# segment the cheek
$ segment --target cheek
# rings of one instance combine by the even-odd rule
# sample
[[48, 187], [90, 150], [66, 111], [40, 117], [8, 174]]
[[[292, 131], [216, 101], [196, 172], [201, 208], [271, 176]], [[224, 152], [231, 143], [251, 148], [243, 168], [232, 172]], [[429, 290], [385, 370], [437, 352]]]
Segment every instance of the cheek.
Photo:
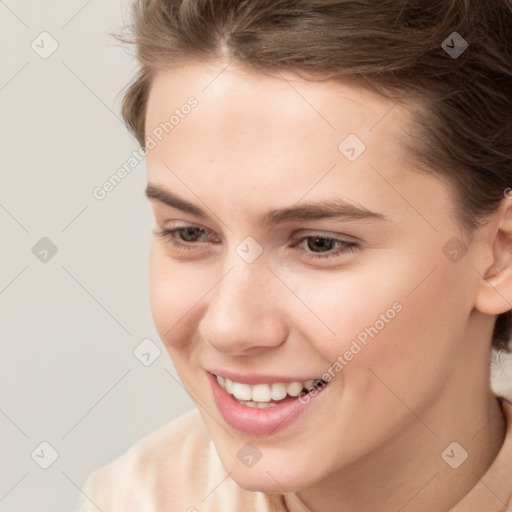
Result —
[[154, 241], [151, 248], [150, 263], [150, 293], [152, 314], [155, 326], [164, 345], [169, 349], [180, 348], [189, 337], [187, 328], [197, 315], [200, 310], [195, 306], [202, 296], [206, 294], [211, 285], [208, 280], [198, 267], [193, 267], [193, 264], [174, 261], [166, 254], [164, 249]]
[[[357, 338], [357, 332], [367, 334], [366, 344], [359, 343], [361, 350], [345, 368], [344, 373], [348, 393], [355, 398], [367, 395], [372, 407], [382, 406], [384, 411], [395, 410], [399, 411], [402, 406], [395, 394], [416, 411], [420, 411], [432, 401], [450, 377], [458, 358], [471, 306], [469, 287], [464, 285], [463, 273], [456, 274], [450, 262], [439, 261], [437, 269], [424, 280], [417, 279], [421, 284], [415, 288], [404, 284], [409, 281], [406, 276], [387, 289], [375, 289], [370, 300], [373, 315], [367, 315], [363, 325], [353, 325], [352, 336]], [[399, 302], [402, 308], [388, 323], [377, 325], [376, 318], [394, 301]], [[429, 275], [427, 270], [423, 275]]]
[[320, 320], [310, 317], [308, 322], [301, 320], [303, 335], [315, 345], [315, 349], [329, 365], [326, 369], [332, 377], [343, 374], [348, 386], [354, 386], [354, 392], [366, 392], [376, 378], [369, 370], [400, 388], [413, 390], [411, 383], [418, 382], [420, 387], [429, 382], [432, 387], [448, 374], [463, 335], [471, 307], [471, 291], [462, 266], [456, 267], [432, 248], [431, 253], [423, 252], [421, 257], [412, 253], [402, 259], [396, 254], [390, 255], [389, 261], [379, 262], [379, 268], [368, 268], [363, 272], [341, 273], [335, 278], [318, 274], [318, 278], [296, 283], [299, 296], [308, 298], [307, 304]]

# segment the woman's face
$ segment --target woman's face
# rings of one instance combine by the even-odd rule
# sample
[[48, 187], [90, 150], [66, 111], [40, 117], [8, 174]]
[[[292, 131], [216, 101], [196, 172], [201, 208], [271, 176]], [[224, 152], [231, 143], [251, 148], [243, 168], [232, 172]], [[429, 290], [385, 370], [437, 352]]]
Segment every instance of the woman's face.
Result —
[[[151, 259], [152, 310], [157, 329], [187, 390], [196, 404], [228, 473], [245, 488], [270, 492], [305, 488], [375, 454], [397, 439], [433, 435], [417, 418], [439, 419], [451, 404], [459, 400], [465, 366], [476, 353], [465, 348], [470, 343], [476, 273], [471, 268], [473, 247], [459, 248], [450, 189], [433, 176], [417, 172], [398, 142], [408, 137], [408, 110], [364, 89], [339, 83], [308, 82], [289, 72], [271, 77], [231, 66], [196, 63], [157, 75], [151, 88], [146, 120], [149, 184], [156, 231], [169, 230], [171, 234], [153, 236]], [[321, 378], [328, 384], [296, 397], [305, 382]], [[221, 375], [224, 388], [213, 375]]]

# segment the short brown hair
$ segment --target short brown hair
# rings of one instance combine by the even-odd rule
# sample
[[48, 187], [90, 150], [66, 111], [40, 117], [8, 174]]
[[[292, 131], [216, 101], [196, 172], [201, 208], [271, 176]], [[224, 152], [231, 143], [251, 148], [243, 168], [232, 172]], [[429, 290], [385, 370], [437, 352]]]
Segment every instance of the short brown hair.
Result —
[[[152, 79], [158, 71], [175, 67], [190, 59], [211, 61], [227, 58], [259, 71], [289, 70], [322, 79], [354, 79], [389, 98], [399, 100], [406, 95], [419, 99], [422, 107], [413, 111], [414, 129], [404, 142], [423, 169], [443, 177], [452, 186], [456, 199], [455, 211], [462, 233], [468, 236], [494, 212], [504, 198], [504, 192], [512, 183], [512, 0], [142, 0], [133, 2], [133, 23], [129, 36], [117, 35], [118, 40], [136, 44], [139, 73], [128, 88], [123, 101], [122, 113], [127, 126], [141, 145], [145, 145], [145, 111]], [[512, 311], [498, 315], [493, 332], [493, 345], [500, 349], [507, 349], [512, 327]], [[449, 55], [449, 48], [456, 46], [453, 37], [470, 45], [461, 55]]]

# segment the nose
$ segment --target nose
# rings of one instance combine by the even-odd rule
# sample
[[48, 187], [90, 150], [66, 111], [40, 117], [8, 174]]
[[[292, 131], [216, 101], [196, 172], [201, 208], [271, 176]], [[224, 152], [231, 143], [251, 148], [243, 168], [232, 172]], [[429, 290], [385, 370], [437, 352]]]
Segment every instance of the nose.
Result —
[[282, 300], [283, 286], [262, 260], [249, 264], [241, 260], [237, 261], [233, 259], [229, 270], [208, 295], [207, 307], [199, 325], [199, 336], [217, 350], [227, 355], [248, 355], [263, 350], [278, 346], [285, 341], [287, 334], [286, 316], [283, 311], [285, 304]]

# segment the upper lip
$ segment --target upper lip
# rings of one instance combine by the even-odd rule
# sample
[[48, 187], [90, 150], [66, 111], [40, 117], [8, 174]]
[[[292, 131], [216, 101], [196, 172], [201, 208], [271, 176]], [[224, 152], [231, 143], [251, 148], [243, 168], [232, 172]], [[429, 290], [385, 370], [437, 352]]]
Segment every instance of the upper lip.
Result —
[[240, 374], [228, 370], [218, 369], [207, 369], [208, 372], [216, 376], [227, 378], [233, 381], [250, 385], [262, 384], [281, 383], [302, 382], [310, 380], [321, 380], [317, 377], [300, 377], [280, 376], [268, 374]]

